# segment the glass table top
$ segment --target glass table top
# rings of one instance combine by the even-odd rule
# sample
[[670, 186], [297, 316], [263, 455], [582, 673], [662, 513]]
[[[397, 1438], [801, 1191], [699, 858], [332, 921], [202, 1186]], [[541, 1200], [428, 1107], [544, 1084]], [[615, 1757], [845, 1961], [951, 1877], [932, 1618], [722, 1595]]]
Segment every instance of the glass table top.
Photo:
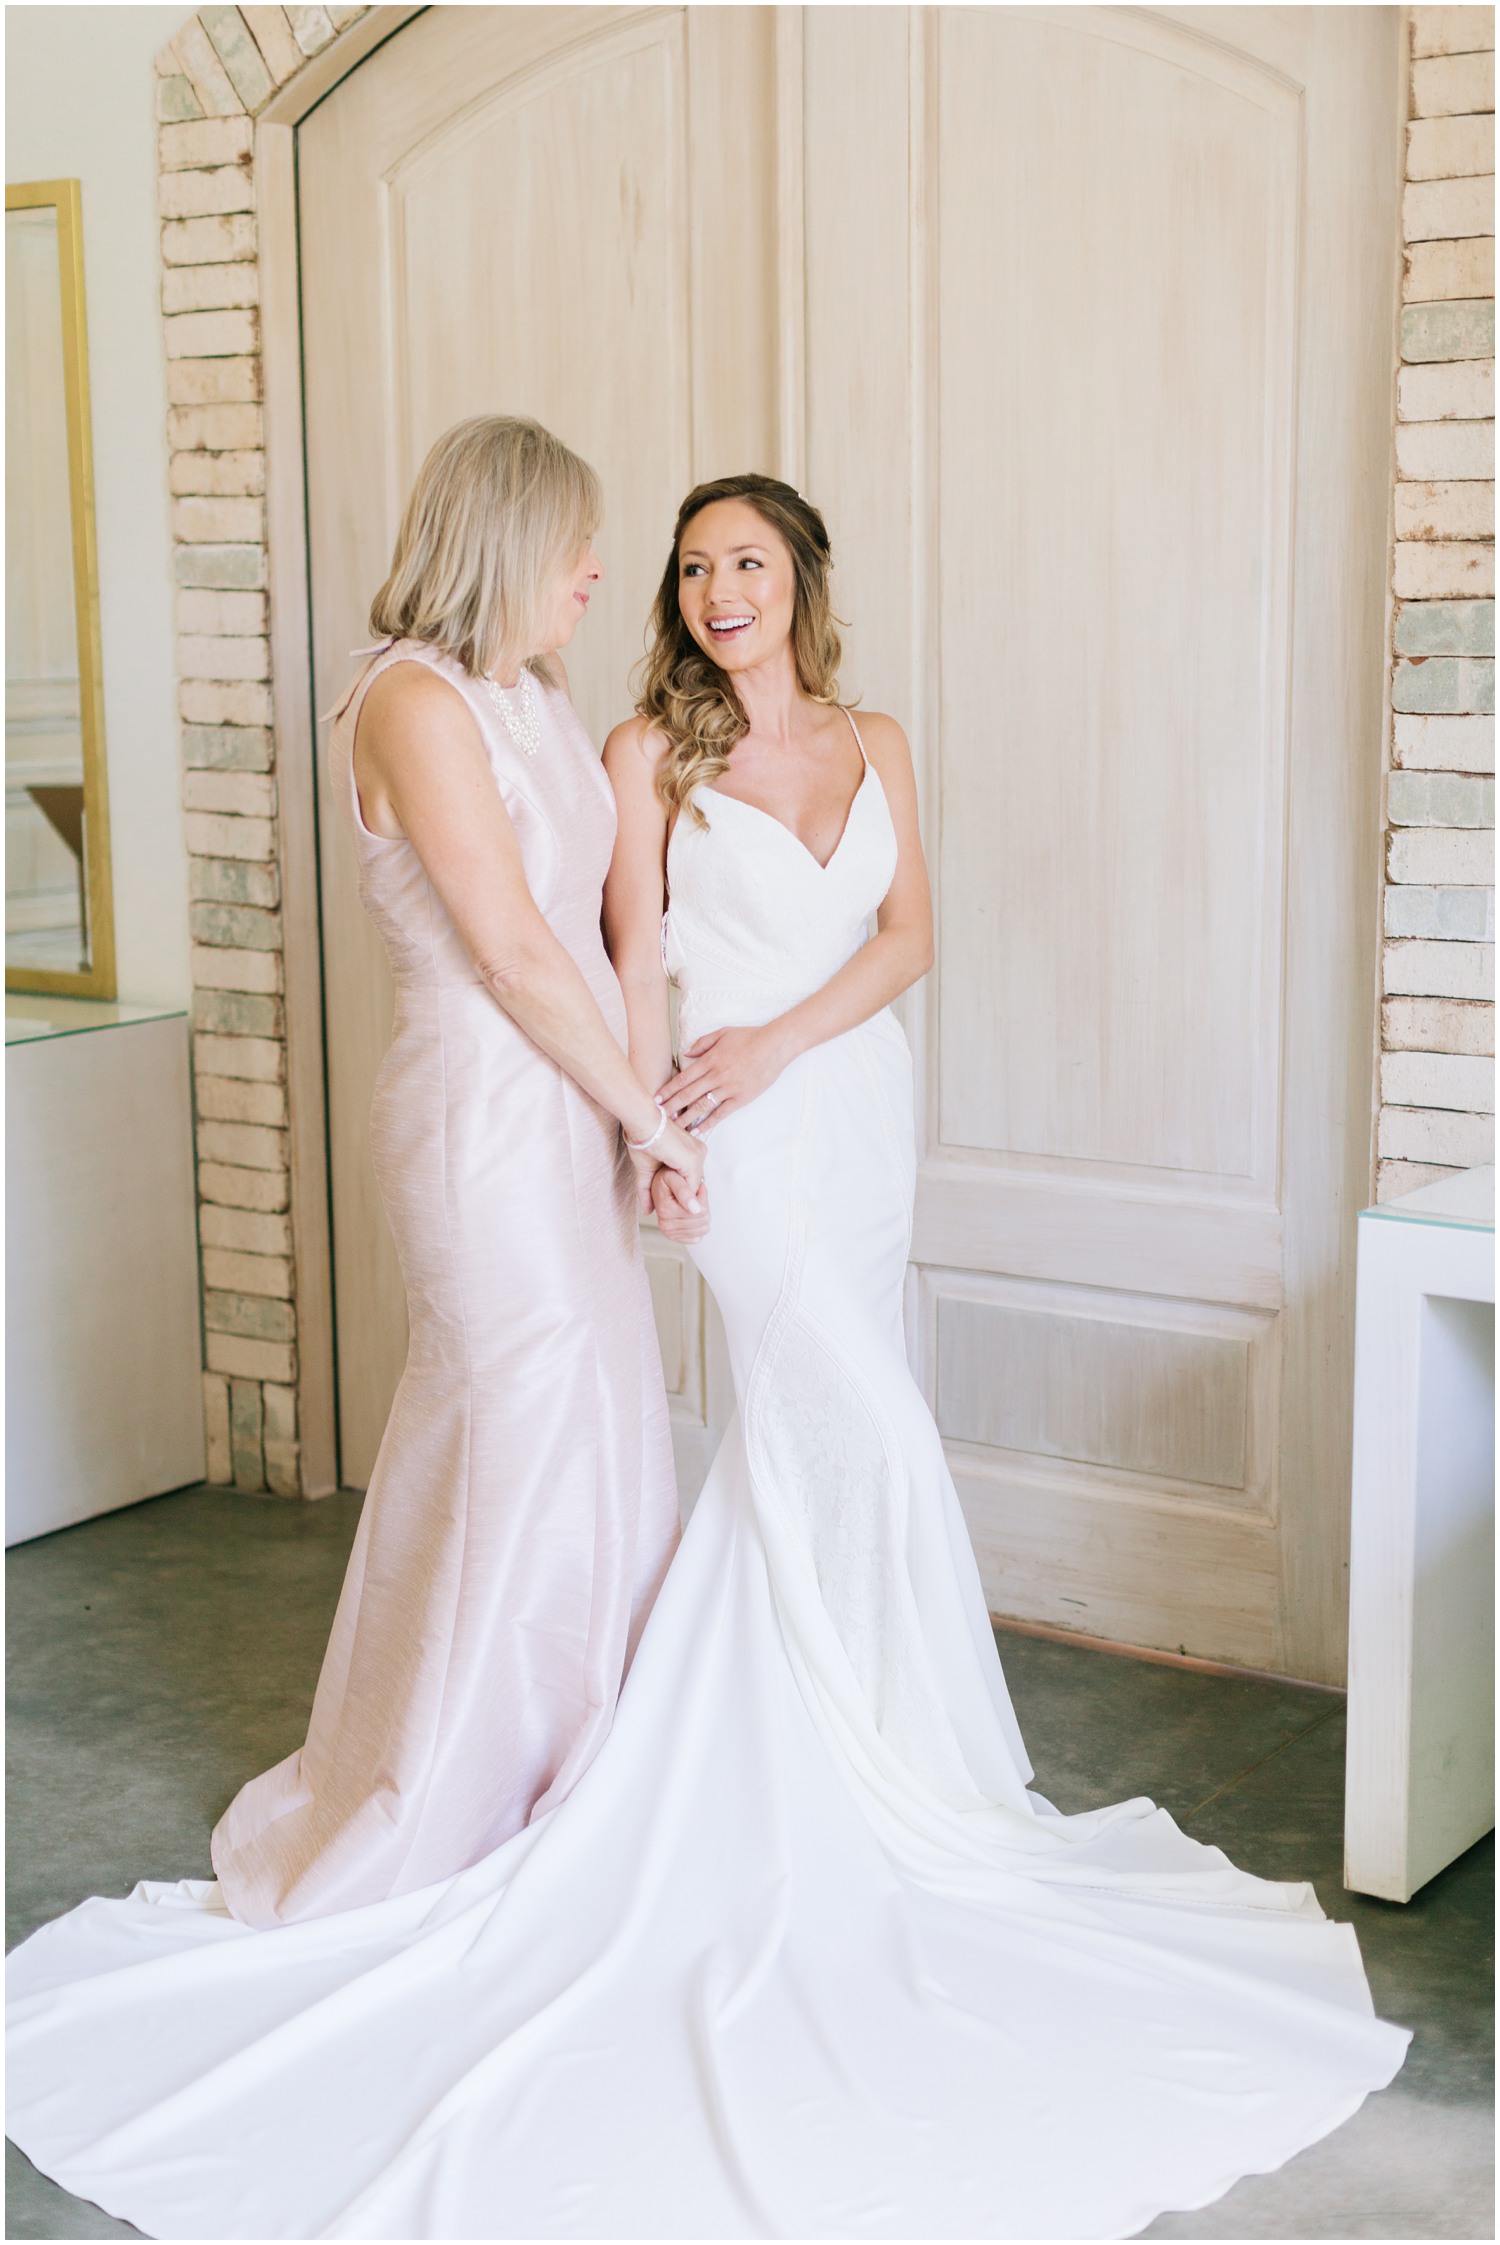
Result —
[[12, 992], [7, 992], [5, 1003], [5, 1045], [83, 1034], [105, 1029], [127, 1027], [150, 1021], [183, 1018], [185, 1008]]
[[1492, 1231], [1494, 1227], [1494, 1165], [1488, 1165], [1463, 1171], [1362, 1211], [1361, 1220], [1415, 1223]]

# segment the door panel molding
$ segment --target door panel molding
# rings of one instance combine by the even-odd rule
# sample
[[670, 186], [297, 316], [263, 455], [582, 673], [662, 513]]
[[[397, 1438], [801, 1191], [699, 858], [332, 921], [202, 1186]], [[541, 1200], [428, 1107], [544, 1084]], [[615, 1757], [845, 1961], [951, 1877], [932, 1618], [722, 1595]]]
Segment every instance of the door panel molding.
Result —
[[[909, 722], [936, 893], [938, 966], [902, 1006], [920, 1084], [913, 1355], [936, 1408], [996, 1611], [1333, 1681], [1342, 1673], [1342, 1535], [1350, 1304], [1345, 1234], [1366, 1178], [1352, 1119], [1367, 1114], [1371, 912], [1350, 903], [1375, 794], [1382, 650], [1378, 576], [1395, 295], [1378, 223], [1396, 226], [1398, 25], [1371, 16], [1278, 9], [911, 9], [811, 10], [807, 38], [809, 477], [836, 535], [853, 685]], [[1234, 1472], [1232, 1363], [1200, 1364], [1220, 1449], [1161, 1451], [1153, 1470], [1126, 1471], [1130, 1428], [1092, 1464], [1005, 1446], [1016, 1428], [983, 1384], [1009, 1395], [1039, 1332], [1005, 1317], [1060, 1287], [1090, 1320], [1124, 1298], [1167, 1365], [1183, 1321], [1244, 1339], [1245, 1467], [1238, 1489], [1176, 1473]], [[938, 1316], [995, 1310], [987, 1346], [976, 1325], [943, 1382]]]
[[[941, 440], [932, 507], [941, 695], [936, 845], [942, 967], [927, 1056], [928, 1157], [948, 1153], [1078, 1176], [1133, 1174], [1160, 1187], [1244, 1186], [1275, 1199], [1279, 1129], [1284, 782], [1286, 760], [1301, 102], [1286, 80], [1150, 17], [1120, 38], [1107, 12], [935, 10], [929, 53], [939, 125], [928, 146], [934, 228], [928, 383]], [[999, 81], [1015, 81], [1011, 129], [985, 137], [979, 115]], [[1029, 224], [993, 223], [993, 212], [1025, 209]]]
[[1169, 1499], [1197, 1507], [1274, 1520], [1280, 1322], [1269, 1313], [1144, 1293], [925, 1267], [919, 1271], [916, 1308], [921, 1366], [944, 1440], [973, 1460], [1005, 1455], [1131, 1501]]

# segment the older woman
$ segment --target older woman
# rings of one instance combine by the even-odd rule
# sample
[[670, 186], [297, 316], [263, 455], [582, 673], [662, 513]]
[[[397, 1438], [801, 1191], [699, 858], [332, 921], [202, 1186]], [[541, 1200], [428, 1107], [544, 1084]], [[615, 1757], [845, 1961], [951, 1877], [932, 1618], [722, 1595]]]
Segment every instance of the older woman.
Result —
[[601, 507], [594, 471], [534, 422], [482, 416], [440, 438], [420, 472], [370, 624], [385, 639], [338, 711], [331, 747], [333, 781], [359, 855], [361, 895], [389, 950], [397, 988], [395, 1032], [374, 1096], [372, 1150], [408, 1293], [411, 1351], [372, 1478], [303, 1748], [243, 1789], [213, 1834], [213, 1864], [232, 1912], [255, 1926], [324, 1914], [422, 1887], [476, 1861], [565, 1794], [606, 1735], [633, 1643], [677, 1539], [677, 1507], [665, 1402], [621, 1130], [644, 1178], [666, 1160], [689, 1191], [701, 1173], [700, 1147], [661, 1115], [625, 1058], [622, 996], [600, 940], [600, 895], [616, 832], [611, 791], [567, 694], [557, 653], [572, 637], [600, 571], [591, 546]]

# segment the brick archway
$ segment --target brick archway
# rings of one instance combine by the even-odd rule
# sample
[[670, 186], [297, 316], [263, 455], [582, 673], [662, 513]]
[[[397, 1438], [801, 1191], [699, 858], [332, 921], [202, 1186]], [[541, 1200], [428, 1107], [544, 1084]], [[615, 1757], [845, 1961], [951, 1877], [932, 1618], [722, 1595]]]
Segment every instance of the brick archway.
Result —
[[[297, 1496], [330, 1486], [333, 1454], [327, 1269], [296, 1249], [297, 1145], [318, 1137], [316, 1053], [295, 1115], [289, 1110], [286, 839], [277, 790], [289, 749], [284, 698], [279, 743], [273, 676], [261, 307], [269, 272], [262, 212], [267, 162], [283, 166], [275, 286], [282, 325], [296, 325], [290, 149], [270, 150], [267, 126], [279, 137], [416, 7], [218, 6], [191, 15], [155, 62], [186, 832], [190, 856], [195, 1090], [210, 1480]], [[1408, 9], [1406, 249], [1395, 440], [1393, 634], [1384, 865], [1384, 1003], [1376, 1109], [1380, 1197], [1493, 1155], [1490, 970], [1493, 795], [1492, 234], [1493, 15], [1479, 7]], [[305, 989], [292, 1010], [293, 1041], [322, 1048]], [[302, 517], [293, 491], [277, 553], [296, 544]], [[315, 948], [307, 903], [293, 943]], [[303, 1177], [302, 1204], [322, 1189]]]

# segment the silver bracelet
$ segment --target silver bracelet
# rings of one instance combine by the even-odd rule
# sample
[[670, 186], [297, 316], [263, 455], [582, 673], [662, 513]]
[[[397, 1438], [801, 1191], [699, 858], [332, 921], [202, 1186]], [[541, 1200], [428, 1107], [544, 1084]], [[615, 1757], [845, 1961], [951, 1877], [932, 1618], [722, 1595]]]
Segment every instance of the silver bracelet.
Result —
[[663, 1137], [669, 1126], [670, 1118], [664, 1110], [656, 1130], [644, 1140], [636, 1141], [625, 1138], [626, 1147], [633, 1152], [643, 1152], [652, 1151]]

